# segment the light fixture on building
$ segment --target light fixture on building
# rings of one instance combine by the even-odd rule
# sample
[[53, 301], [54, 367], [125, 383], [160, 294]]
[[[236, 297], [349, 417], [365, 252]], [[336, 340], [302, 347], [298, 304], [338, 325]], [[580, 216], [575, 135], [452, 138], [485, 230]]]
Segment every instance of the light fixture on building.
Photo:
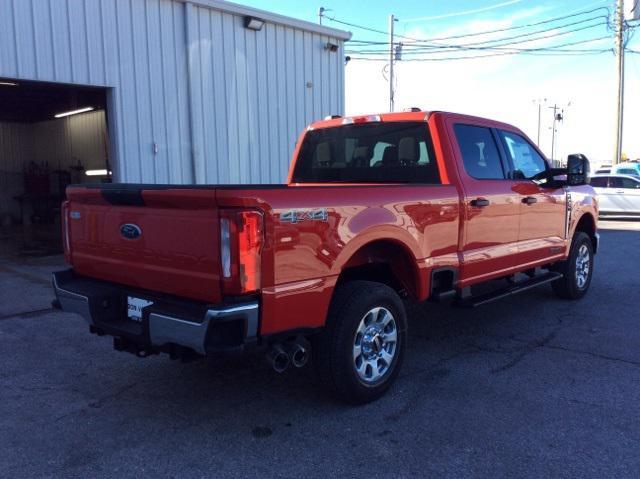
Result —
[[69, 116], [94, 110], [94, 107], [85, 107], [80, 109], [59, 113], [54, 115], [56, 119], [57, 118], [60, 118]]
[[85, 175], [88, 176], [104, 176], [111, 175], [111, 171], [109, 171], [106, 169], [96, 169], [94, 170], [86, 170]]
[[244, 19], [244, 27], [255, 31], [260, 31], [263, 27], [265, 23], [265, 21], [261, 19], [249, 16], [245, 16]]
[[327, 50], [333, 53], [337, 52], [339, 47], [338, 45], [330, 42], [327, 42], [325, 46], [325, 50]]
[[0, 86], [18, 86], [18, 83], [9, 81], [0, 81]]

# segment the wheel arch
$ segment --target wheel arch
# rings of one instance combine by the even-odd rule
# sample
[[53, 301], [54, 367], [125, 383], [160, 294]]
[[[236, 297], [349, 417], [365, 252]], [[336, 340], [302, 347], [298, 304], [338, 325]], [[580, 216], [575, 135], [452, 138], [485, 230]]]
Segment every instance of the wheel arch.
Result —
[[402, 296], [407, 296], [415, 300], [423, 299], [427, 287], [420, 271], [418, 261], [409, 247], [403, 243], [392, 239], [377, 239], [360, 246], [343, 264], [340, 271], [336, 288], [347, 281], [356, 280], [376, 281], [388, 285]]
[[579, 231], [587, 234], [591, 239], [595, 254], [597, 251], [598, 242], [597, 233], [597, 229], [596, 222], [594, 216], [590, 213], [584, 213], [577, 222], [574, 230], [574, 234]]

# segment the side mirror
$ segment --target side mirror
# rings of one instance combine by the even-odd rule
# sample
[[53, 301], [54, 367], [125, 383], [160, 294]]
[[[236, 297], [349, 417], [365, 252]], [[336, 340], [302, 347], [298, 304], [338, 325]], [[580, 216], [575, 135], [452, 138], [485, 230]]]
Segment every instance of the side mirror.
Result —
[[570, 186], [576, 186], [588, 184], [590, 180], [590, 163], [584, 154], [570, 154], [567, 159], [567, 184]]

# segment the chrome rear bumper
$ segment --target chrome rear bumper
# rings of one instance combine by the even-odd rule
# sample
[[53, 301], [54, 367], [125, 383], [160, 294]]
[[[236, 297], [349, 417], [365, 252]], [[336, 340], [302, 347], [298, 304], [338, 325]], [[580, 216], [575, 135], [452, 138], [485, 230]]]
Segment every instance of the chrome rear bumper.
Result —
[[[107, 334], [136, 344], [161, 350], [176, 345], [190, 349], [201, 355], [222, 351], [239, 350], [255, 344], [257, 340], [259, 319], [259, 304], [257, 300], [229, 304], [211, 305], [178, 298], [167, 299], [151, 292], [133, 290], [125, 286], [77, 276], [70, 270], [53, 273], [53, 287], [59, 304], [62, 310], [82, 316], [98, 334]], [[149, 299], [153, 304], [143, 309], [141, 321], [132, 321], [127, 316], [127, 295]]]

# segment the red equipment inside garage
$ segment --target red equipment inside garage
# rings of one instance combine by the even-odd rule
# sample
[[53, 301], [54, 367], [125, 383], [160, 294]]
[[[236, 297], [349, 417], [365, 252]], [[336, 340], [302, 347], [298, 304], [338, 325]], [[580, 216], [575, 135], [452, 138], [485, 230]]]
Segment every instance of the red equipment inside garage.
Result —
[[0, 79], [0, 258], [16, 258], [28, 256], [44, 256], [61, 252], [59, 212], [66, 186], [73, 183], [103, 182], [110, 181], [109, 145], [106, 114], [106, 89], [8, 79]]

